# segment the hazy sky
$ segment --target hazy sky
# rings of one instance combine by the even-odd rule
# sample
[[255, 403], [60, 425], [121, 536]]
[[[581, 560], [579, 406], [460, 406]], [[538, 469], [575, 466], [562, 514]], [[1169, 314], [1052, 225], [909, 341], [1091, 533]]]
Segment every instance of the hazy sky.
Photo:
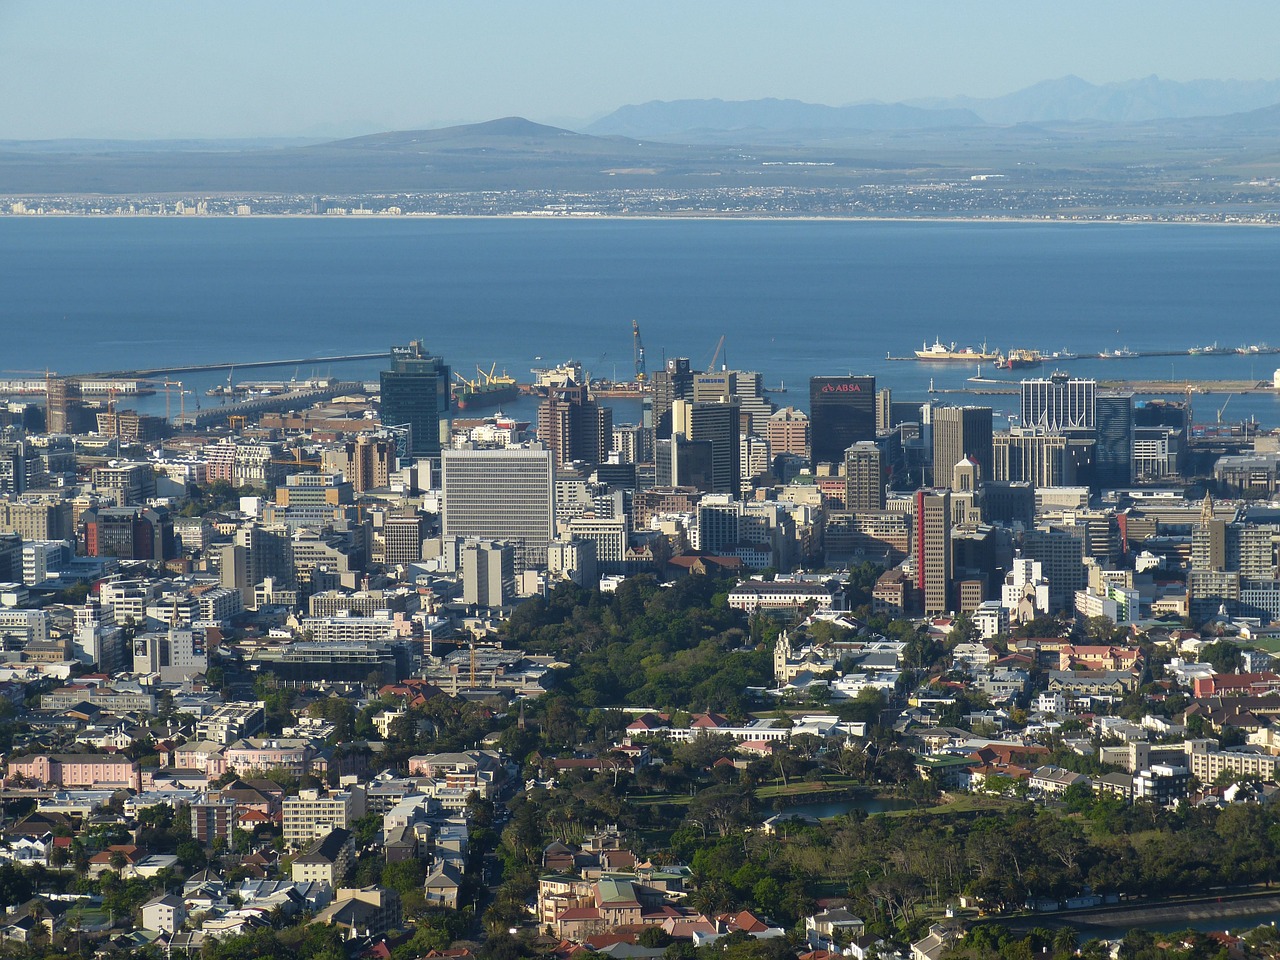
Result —
[[1171, 79], [1273, 79], [1280, 74], [1274, 47], [1280, 32], [1280, 4], [1273, 0], [1237, 0], [1223, 5], [1177, 0], [1017, 0], [830, 2], [731, 0], [553, 0], [450, 2], [427, 0], [0, 0], [0, 139], [75, 137], [189, 137], [345, 135], [520, 115], [550, 123], [589, 120], [623, 104], [657, 99], [789, 97], [831, 104], [961, 94], [991, 97], [1070, 72], [1099, 83], [1156, 74]]

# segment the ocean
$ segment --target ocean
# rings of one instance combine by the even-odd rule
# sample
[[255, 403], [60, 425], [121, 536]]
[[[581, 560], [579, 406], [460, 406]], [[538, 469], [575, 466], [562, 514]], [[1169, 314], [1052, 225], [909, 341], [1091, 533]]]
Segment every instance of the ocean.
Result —
[[[1280, 339], [1280, 231], [1256, 227], [1110, 224], [725, 220], [72, 218], [0, 218], [0, 366], [9, 371], [87, 372], [208, 362], [295, 358], [380, 351], [417, 337], [464, 375], [492, 364], [524, 381], [531, 367], [577, 358], [595, 375], [628, 380], [633, 373], [632, 320], [638, 321], [650, 371], [679, 355], [704, 368], [724, 335], [719, 363], [761, 372], [779, 404], [807, 408], [807, 378], [817, 374], [870, 373], [902, 400], [925, 400], [932, 384], [942, 402], [988, 403], [1004, 416], [1017, 408], [1014, 396], [962, 394], [977, 367], [889, 361], [933, 342], [1074, 352], [1179, 350], [1216, 343], [1227, 348]], [[1228, 355], [1117, 360], [1079, 359], [1056, 364], [1074, 375], [1107, 378], [1271, 379], [1280, 357]], [[1197, 422], [1254, 418], [1266, 427], [1280, 425], [1280, 399], [1270, 393], [1194, 397]], [[375, 380], [381, 361], [239, 371], [236, 381], [330, 374]], [[188, 405], [217, 403], [203, 392], [227, 377], [219, 372], [178, 375], [192, 392]], [[635, 420], [635, 403], [615, 400], [615, 422]], [[164, 393], [133, 404], [147, 412], [164, 411]], [[1037, 373], [982, 370], [983, 376], [1012, 380]], [[533, 403], [524, 399], [507, 412], [531, 416]]]

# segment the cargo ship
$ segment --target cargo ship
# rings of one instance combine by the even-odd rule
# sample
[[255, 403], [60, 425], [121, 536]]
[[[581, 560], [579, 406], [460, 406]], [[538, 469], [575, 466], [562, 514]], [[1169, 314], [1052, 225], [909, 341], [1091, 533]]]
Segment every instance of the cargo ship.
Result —
[[499, 405], [516, 399], [521, 394], [518, 382], [504, 372], [499, 375], [495, 373], [496, 363], [487, 372], [477, 366], [477, 377], [471, 381], [460, 374], [454, 374], [460, 381], [452, 386], [453, 400], [460, 411], [479, 404]]
[[958, 349], [953, 341], [949, 347], [937, 339], [932, 346], [922, 345], [922, 349], [915, 351], [915, 357], [920, 360], [931, 361], [995, 361], [999, 363], [1003, 359], [999, 351], [989, 351], [985, 343], [980, 350], [968, 346]]
[[1044, 358], [1039, 350], [1015, 348], [1010, 350], [1003, 362], [998, 365], [1011, 370], [1015, 369], [1042, 365]]

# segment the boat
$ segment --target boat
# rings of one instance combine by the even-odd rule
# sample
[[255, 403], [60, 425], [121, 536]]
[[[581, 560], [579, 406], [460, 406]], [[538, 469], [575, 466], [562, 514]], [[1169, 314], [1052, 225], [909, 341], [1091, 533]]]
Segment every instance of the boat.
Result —
[[1101, 359], [1134, 358], [1139, 356], [1138, 352], [1132, 351], [1126, 347], [1122, 348], [1118, 348], [1112, 351], [1105, 351], [1099, 354], [1097, 358]]
[[460, 411], [476, 404], [499, 404], [516, 399], [520, 395], [519, 383], [504, 372], [500, 375], [496, 375], [496, 362], [488, 372], [477, 366], [477, 378], [471, 381], [460, 374], [455, 374], [460, 382], [452, 386], [452, 398]]
[[1055, 360], [1073, 360], [1078, 358], [1078, 354], [1065, 349], [1054, 351], [1047, 355], [1046, 359]]
[[989, 351], [985, 343], [980, 350], [968, 346], [958, 349], [953, 341], [949, 347], [936, 339], [932, 346], [922, 345], [922, 349], [914, 351], [916, 358], [920, 360], [931, 361], [994, 361], [999, 362], [1003, 359], [998, 351]]
[[1039, 350], [1016, 348], [1010, 350], [1001, 366], [1011, 370], [1019, 368], [1038, 366], [1042, 364], [1044, 359]]

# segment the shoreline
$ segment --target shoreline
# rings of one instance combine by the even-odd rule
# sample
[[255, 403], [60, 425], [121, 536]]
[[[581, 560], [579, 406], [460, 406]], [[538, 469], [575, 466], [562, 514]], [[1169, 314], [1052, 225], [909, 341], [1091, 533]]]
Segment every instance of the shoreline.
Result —
[[[211, 213], [191, 216], [126, 213], [83, 213], [53, 211], [39, 214], [0, 213], [0, 221], [60, 219], [165, 221], [254, 220], [298, 220], [370, 222], [432, 221], [436, 220], [552, 222], [647, 221], [702, 222], [768, 222], [1025, 225], [1235, 227], [1280, 228], [1280, 221], [1209, 219], [1118, 218], [1111, 216], [1076, 218], [1021, 216], [948, 216], [926, 217], [899, 216], [758, 214], [729, 215], [718, 213], [626, 214], [597, 213], [549, 214], [518, 212], [495, 214], [421, 213], [354, 215], [337, 215], [306, 213], [268, 213], [241, 215], [226, 213]], [[0, 204], [24, 198], [0, 196]], [[190, 194], [162, 196], [186, 197]]]

